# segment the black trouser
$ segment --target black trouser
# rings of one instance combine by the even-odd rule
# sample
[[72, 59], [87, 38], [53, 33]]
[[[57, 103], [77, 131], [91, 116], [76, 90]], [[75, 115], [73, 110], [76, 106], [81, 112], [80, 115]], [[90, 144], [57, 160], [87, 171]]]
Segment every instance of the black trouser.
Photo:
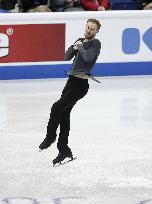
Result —
[[51, 109], [50, 118], [48, 124], [47, 131], [47, 135], [49, 138], [49, 135], [53, 134], [55, 135], [58, 127], [60, 124], [60, 132], [57, 147], [60, 153], [61, 152], [62, 152], [70, 150], [70, 148], [68, 146], [68, 139], [70, 128], [70, 114], [73, 107], [79, 99], [83, 98], [87, 93], [89, 88], [88, 80], [86, 79], [81, 79], [70, 75], [68, 80], [62, 92], [61, 98], [56, 102], [53, 105]]

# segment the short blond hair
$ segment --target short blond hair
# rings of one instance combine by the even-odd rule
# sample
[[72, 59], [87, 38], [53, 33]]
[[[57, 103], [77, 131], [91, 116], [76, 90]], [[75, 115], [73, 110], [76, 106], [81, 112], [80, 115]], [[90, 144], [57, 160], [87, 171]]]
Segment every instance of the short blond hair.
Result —
[[95, 23], [97, 26], [98, 31], [99, 30], [101, 26], [101, 24], [98, 20], [94, 19], [89, 19], [88, 18], [87, 23], [90, 22]]

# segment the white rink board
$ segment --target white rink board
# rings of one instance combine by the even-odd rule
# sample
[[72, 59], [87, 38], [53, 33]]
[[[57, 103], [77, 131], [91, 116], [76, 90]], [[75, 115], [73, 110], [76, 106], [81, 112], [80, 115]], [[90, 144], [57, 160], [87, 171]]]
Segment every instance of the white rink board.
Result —
[[[18, 14], [0, 14], [0, 24], [2, 25], [35, 24], [50, 24], [65, 23], [66, 27], [66, 50], [78, 37], [83, 37], [84, 33], [85, 25], [88, 18], [95, 18], [101, 21], [102, 26], [101, 30], [96, 37], [102, 42], [102, 50], [97, 62], [101, 63], [106, 62], [110, 63], [111, 62], [150, 62], [152, 58], [152, 52], [145, 44], [142, 40], [142, 36], [147, 30], [151, 28], [152, 16], [152, 11], [108, 11], [100, 13], [98, 12], [88, 12], [76, 12], [70, 13], [72, 12], [62, 13], [40, 13]], [[140, 49], [138, 53], [134, 54], [126, 54], [122, 52], [122, 32], [127, 28], [135, 28], [139, 30], [140, 34]], [[51, 64], [54, 63], [56, 64], [58, 62], [51, 62]], [[0, 65], [4, 65], [5, 63], [0, 64]]]

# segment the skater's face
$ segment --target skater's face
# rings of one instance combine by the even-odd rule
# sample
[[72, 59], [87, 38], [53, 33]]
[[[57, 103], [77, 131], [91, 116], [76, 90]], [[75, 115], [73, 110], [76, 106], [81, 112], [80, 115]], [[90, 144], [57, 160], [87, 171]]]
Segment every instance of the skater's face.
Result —
[[86, 25], [85, 31], [85, 35], [84, 33], [86, 39], [90, 40], [94, 38], [98, 32], [99, 31], [96, 23], [90, 22], [89, 21]]

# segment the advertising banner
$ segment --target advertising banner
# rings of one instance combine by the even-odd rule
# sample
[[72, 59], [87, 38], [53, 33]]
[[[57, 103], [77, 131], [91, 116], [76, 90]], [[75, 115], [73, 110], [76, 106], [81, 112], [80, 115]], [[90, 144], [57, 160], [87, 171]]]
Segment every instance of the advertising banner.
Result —
[[64, 55], [66, 50], [79, 38], [83, 38], [84, 36], [86, 23], [89, 18], [94, 18], [100, 21], [101, 25], [101, 29], [97, 34], [96, 38], [100, 40], [101, 44], [101, 51], [96, 63], [91, 72], [96, 76], [114, 76], [137, 75], [152, 75], [152, 11], [136, 11], [116, 11], [96, 12], [92, 11], [78, 12], [64, 12], [60, 13], [56, 12], [40, 13], [31, 13], [27, 14], [23, 13], [13, 14], [0, 14], [0, 79], [40, 78], [61, 77], [67, 77], [66, 73], [71, 67], [74, 57], [69, 61], [64, 61]]
[[25, 25], [0, 25], [0, 63], [19, 62], [33, 62], [54, 61], [63, 61], [64, 57], [65, 49], [65, 24], [32, 24], [27, 25], [23, 24]]

